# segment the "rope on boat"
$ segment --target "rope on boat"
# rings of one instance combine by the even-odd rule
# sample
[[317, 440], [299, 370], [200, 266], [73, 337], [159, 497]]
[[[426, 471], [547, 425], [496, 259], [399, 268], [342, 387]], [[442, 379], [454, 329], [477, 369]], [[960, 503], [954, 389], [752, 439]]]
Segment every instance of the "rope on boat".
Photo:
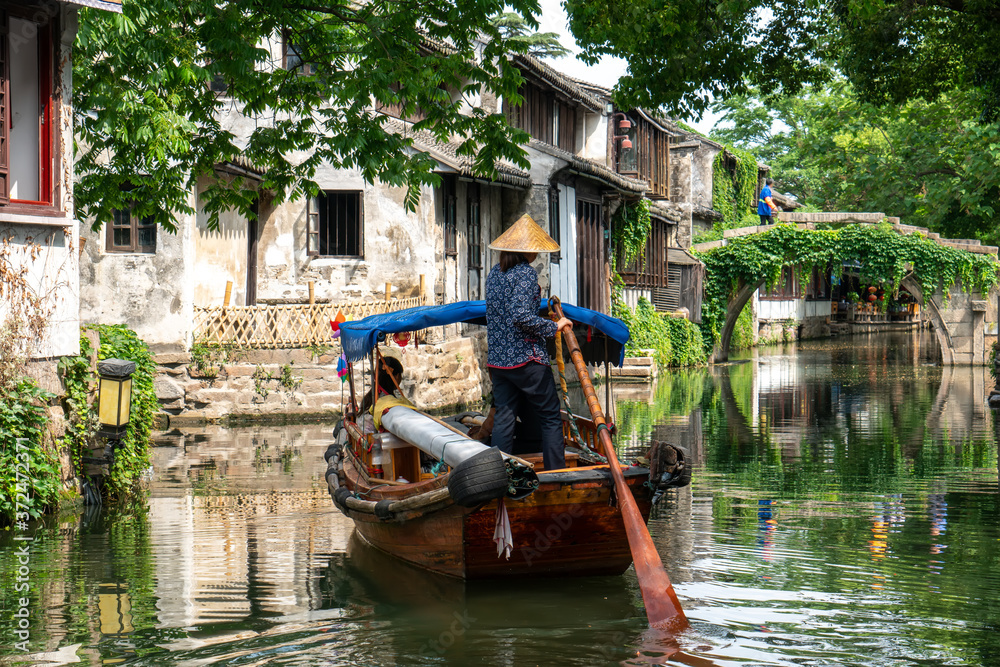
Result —
[[560, 397], [563, 409], [565, 409], [569, 416], [569, 420], [571, 436], [575, 445], [580, 445], [582, 439], [579, 432], [573, 412], [569, 403], [567, 382], [565, 375], [565, 361], [563, 357], [562, 346], [562, 334], [558, 330], [555, 336], [555, 346], [558, 370], [559, 370], [560, 388], [561, 388]]

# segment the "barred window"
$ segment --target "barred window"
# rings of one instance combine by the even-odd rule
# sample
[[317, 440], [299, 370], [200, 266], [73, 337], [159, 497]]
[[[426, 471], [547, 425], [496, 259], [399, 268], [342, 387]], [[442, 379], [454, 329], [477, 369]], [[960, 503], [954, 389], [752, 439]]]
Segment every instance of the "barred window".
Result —
[[316, 197], [310, 198], [307, 211], [308, 231], [307, 255], [314, 256], [363, 257], [363, 199], [361, 191], [323, 191]]

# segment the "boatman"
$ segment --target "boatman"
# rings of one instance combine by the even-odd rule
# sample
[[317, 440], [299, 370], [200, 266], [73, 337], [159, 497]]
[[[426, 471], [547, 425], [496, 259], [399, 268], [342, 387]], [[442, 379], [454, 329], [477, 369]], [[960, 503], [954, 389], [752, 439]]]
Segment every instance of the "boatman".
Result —
[[572, 329], [572, 322], [565, 317], [556, 322], [539, 316], [541, 294], [536, 270], [530, 265], [540, 252], [558, 252], [559, 246], [529, 215], [524, 215], [490, 245], [491, 249], [500, 251], [499, 262], [491, 269], [486, 282], [486, 307], [488, 352], [487, 359], [496, 411], [491, 443], [505, 453], [513, 453], [514, 429], [519, 410], [534, 410], [540, 424], [543, 459], [546, 471], [565, 468], [565, 460], [560, 407], [546, 346], [546, 339], [554, 337], [557, 331]]

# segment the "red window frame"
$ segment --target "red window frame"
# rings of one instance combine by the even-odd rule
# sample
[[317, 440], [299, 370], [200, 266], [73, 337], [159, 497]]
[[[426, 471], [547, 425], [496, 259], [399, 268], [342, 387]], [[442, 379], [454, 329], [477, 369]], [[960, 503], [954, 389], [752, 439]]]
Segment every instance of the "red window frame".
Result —
[[[54, 146], [56, 138], [56, 110], [53, 95], [53, 72], [54, 22], [39, 23], [32, 14], [0, 9], [0, 205], [15, 207], [26, 207], [34, 211], [41, 207], [54, 208], [56, 197], [56, 187], [53, 180], [56, 173]], [[37, 25], [39, 85], [39, 189], [39, 200], [15, 199], [10, 197], [10, 161], [9, 148], [12, 117], [11, 109], [10, 64], [10, 17], [33, 22]]]

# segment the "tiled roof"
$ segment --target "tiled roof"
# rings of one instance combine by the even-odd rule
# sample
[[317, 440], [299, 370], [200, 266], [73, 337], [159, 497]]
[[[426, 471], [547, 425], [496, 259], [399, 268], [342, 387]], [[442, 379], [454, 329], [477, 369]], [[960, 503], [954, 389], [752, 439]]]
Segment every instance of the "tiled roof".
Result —
[[692, 215], [703, 219], [712, 220], [719, 220], [723, 219], [723, 215], [717, 211], [713, 209], [698, 205], [694, 205], [692, 208]]
[[[413, 138], [413, 148], [427, 153], [440, 162], [464, 176], [471, 177], [479, 176], [473, 169], [473, 158], [458, 154], [459, 143], [454, 141], [442, 142], [429, 130], [414, 130], [412, 125], [388, 116], [384, 124], [387, 131]], [[504, 183], [519, 188], [529, 188], [531, 184], [530, 175], [510, 162], [502, 160], [495, 165], [498, 173], [497, 182]]]
[[667, 221], [672, 224], [677, 224], [683, 219], [684, 215], [679, 206], [668, 201], [651, 201], [650, 206], [650, 214]]
[[558, 71], [535, 57], [525, 54], [518, 54], [513, 57], [513, 61], [517, 66], [522, 67], [572, 99], [595, 111], [603, 111], [605, 107], [605, 102], [581, 86], [577, 81]]
[[122, 13], [122, 0], [64, 0], [69, 3], [93, 8], [102, 9], [118, 13]]
[[569, 169], [602, 182], [623, 192], [639, 194], [643, 193], [649, 188], [645, 182], [624, 176], [598, 163], [572, 154], [535, 139], [530, 139], [529, 148], [546, 153], [569, 163]]
[[693, 265], [702, 264], [701, 260], [698, 259], [692, 255], [686, 250], [681, 248], [667, 248], [667, 260], [668, 264], [687, 265]]

